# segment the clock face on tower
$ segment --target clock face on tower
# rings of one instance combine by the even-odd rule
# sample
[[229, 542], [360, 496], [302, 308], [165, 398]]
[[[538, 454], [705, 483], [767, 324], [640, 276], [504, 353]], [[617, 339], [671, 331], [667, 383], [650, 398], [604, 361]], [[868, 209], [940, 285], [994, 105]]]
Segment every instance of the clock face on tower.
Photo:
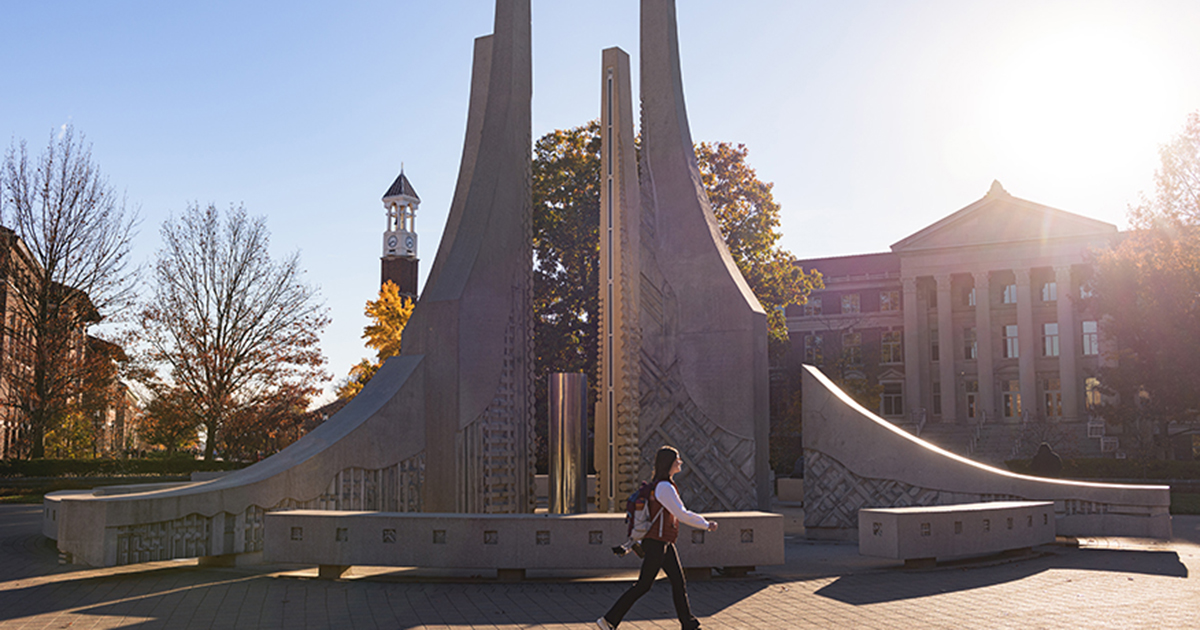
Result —
[[[393, 235], [388, 237], [387, 243], [389, 248], [395, 248], [397, 244], [397, 237]], [[411, 241], [411, 236], [410, 239]]]
[[410, 250], [414, 247], [414, 238], [410, 235], [405, 236], [405, 247]]

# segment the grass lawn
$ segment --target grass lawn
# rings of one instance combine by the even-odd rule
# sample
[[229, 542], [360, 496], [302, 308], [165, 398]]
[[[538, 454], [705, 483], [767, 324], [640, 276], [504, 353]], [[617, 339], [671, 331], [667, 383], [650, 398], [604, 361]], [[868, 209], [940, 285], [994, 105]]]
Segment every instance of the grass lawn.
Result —
[[1200, 515], [1200, 493], [1171, 492], [1171, 505], [1170, 510], [1171, 514], [1190, 515]]
[[0, 496], [0, 504], [35, 504], [39, 505], [43, 503], [44, 493], [34, 493], [32, 494], [16, 494]]

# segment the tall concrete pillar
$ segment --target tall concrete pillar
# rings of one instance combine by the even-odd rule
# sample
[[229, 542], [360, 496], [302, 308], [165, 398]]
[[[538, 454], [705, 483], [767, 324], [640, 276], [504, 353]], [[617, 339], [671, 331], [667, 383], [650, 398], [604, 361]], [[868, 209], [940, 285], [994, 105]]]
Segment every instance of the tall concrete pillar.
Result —
[[921, 367], [920, 363], [922, 338], [920, 334], [917, 280], [914, 276], [902, 278], [903, 296], [905, 383], [905, 405], [907, 410], [912, 411], [921, 407]]
[[1059, 371], [1062, 390], [1063, 420], [1074, 421], [1079, 419], [1079, 396], [1082, 383], [1078, 369], [1078, 341], [1080, 336], [1076, 334], [1077, 324], [1075, 317], [1075, 290], [1070, 265], [1055, 267], [1057, 291], [1057, 319], [1059, 338]]
[[952, 290], [952, 277], [948, 274], [936, 275], [938, 302], [939, 373], [942, 422], [958, 422], [956, 403], [956, 359], [958, 355], [953, 344], [954, 332]]
[[477, 41], [466, 137], [458, 182], [444, 234], [423, 293], [404, 332], [404, 356], [423, 355], [425, 460], [421, 493], [424, 512], [512, 513], [533, 511], [534, 455], [532, 357], [531, 55], [530, 0], [496, 0], [494, 35]]
[[641, 54], [642, 143], [640, 174], [642, 209], [641, 246], [642, 375], [640, 436], [643, 478], [649, 475], [653, 455], [664, 442], [680, 448], [686, 477], [676, 477], [687, 506], [700, 510], [768, 508], [772, 494], [768, 466], [769, 386], [766, 313], [740, 273], [723, 240], [699, 174], [684, 101], [674, 0], [641, 0]]
[[1033, 298], [1031, 284], [1031, 272], [1029, 268], [1014, 269], [1017, 291], [1018, 361], [1022, 406], [1022, 415], [1032, 416], [1038, 413], [1039, 409], [1035, 363], [1041, 349], [1041, 330], [1035, 330], [1033, 314]]
[[602, 85], [601, 120], [602, 149], [600, 251], [599, 394], [595, 417], [594, 459], [598, 480], [597, 506], [602, 513], [623, 510], [623, 499], [636, 489], [640, 463], [639, 433], [640, 410], [639, 400], [640, 308], [640, 198], [635, 151], [629, 56], [618, 47], [602, 51]]
[[987, 421], [996, 420], [996, 409], [994, 367], [994, 352], [995, 336], [992, 330], [990, 296], [990, 273], [985, 271], [973, 273], [976, 299], [977, 362], [979, 394], [979, 406]]

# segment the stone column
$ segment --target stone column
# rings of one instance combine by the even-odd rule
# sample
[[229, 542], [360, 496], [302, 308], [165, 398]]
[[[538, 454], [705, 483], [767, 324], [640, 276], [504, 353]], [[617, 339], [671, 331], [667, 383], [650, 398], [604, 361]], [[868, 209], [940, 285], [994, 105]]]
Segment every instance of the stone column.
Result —
[[1077, 323], [1075, 319], [1074, 306], [1075, 289], [1072, 282], [1071, 266], [1067, 265], [1055, 267], [1057, 291], [1057, 319], [1059, 335], [1059, 371], [1062, 390], [1063, 420], [1074, 421], [1079, 419], [1079, 395], [1082, 384], [1078, 370], [1078, 342], [1080, 335], [1077, 331]]
[[920, 358], [921, 338], [918, 322], [918, 306], [917, 281], [915, 277], [902, 278], [903, 292], [904, 327], [905, 393], [905, 406], [909, 411], [921, 407]]
[[988, 271], [973, 273], [976, 297], [977, 363], [979, 384], [979, 409], [989, 421], [996, 419], [995, 409], [994, 372], [993, 354], [994, 338], [991, 322], [990, 303], [990, 277]]
[[957, 356], [953, 342], [954, 338], [952, 307], [952, 280], [950, 274], [936, 275], [937, 288], [938, 314], [939, 366], [942, 422], [957, 422], [956, 401], [955, 360]]
[[640, 462], [639, 437], [639, 360], [641, 341], [639, 322], [640, 264], [640, 197], [634, 149], [633, 117], [629, 56], [618, 47], [602, 51], [602, 92], [601, 115], [602, 156], [600, 232], [600, 340], [598, 358], [601, 367], [598, 382], [599, 398], [595, 409], [594, 458], [598, 479], [597, 507], [600, 512], [620, 511], [624, 498], [636, 489]]
[[1018, 355], [1019, 379], [1023, 413], [1035, 414], [1038, 409], [1035, 364], [1035, 359], [1040, 348], [1041, 331], [1034, 329], [1034, 325], [1031, 282], [1031, 274], [1029, 269], [1017, 269], [1013, 271], [1016, 278], [1017, 294]]

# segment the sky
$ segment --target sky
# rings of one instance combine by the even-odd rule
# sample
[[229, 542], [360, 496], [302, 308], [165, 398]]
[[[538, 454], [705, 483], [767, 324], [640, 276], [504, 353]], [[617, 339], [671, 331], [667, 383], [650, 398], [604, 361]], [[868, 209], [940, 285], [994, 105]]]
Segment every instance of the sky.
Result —
[[[679, 0], [677, 4], [684, 91], [694, 140], [745, 143], [751, 163], [782, 205], [781, 245], [801, 259], [878, 251], [979, 199], [996, 179], [1013, 195], [1125, 227], [1128, 206], [1152, 191], [1158, 148], [1181, 130], [1189, 112], [1200, 110], [1200, 48], [1192, 37], [1200, 24], [1200, 3], [1192, 1], [867, 1], [749, 0], [737, 4], [713, 0]], [[338, 379], [369, 352], [362, 343], [363, 304], [377, 295], [385, 214], [380, 199], [402, 166], [422, 200], [416, 216], [424, 282], [446, 219], [463, 147], [473, 39], [492, 30], [494, 3], [488, 0], [213, 1], [189, 3], [132, 0], [28, 2], [0, 0], [5, 35], [0, 40], [0, 145], [26, 141], [35, 155], [68, 124], [91, 143], [93, 159], [142, 220], [132, 258], [150, 264], [160, 246], [159, 227], [192, 204], [240, 205], [267, 220], [276, 257], [299, 251], [307, 280], [319, 288], [333, 321], [321, 337], [329, 372]], [[637, 90], [638, 4], [635, 0], [533, 0], [533, 138], [555, 129], [578, 126], [599, 115], [601, 50], [617, 45], [631, 54]]]

